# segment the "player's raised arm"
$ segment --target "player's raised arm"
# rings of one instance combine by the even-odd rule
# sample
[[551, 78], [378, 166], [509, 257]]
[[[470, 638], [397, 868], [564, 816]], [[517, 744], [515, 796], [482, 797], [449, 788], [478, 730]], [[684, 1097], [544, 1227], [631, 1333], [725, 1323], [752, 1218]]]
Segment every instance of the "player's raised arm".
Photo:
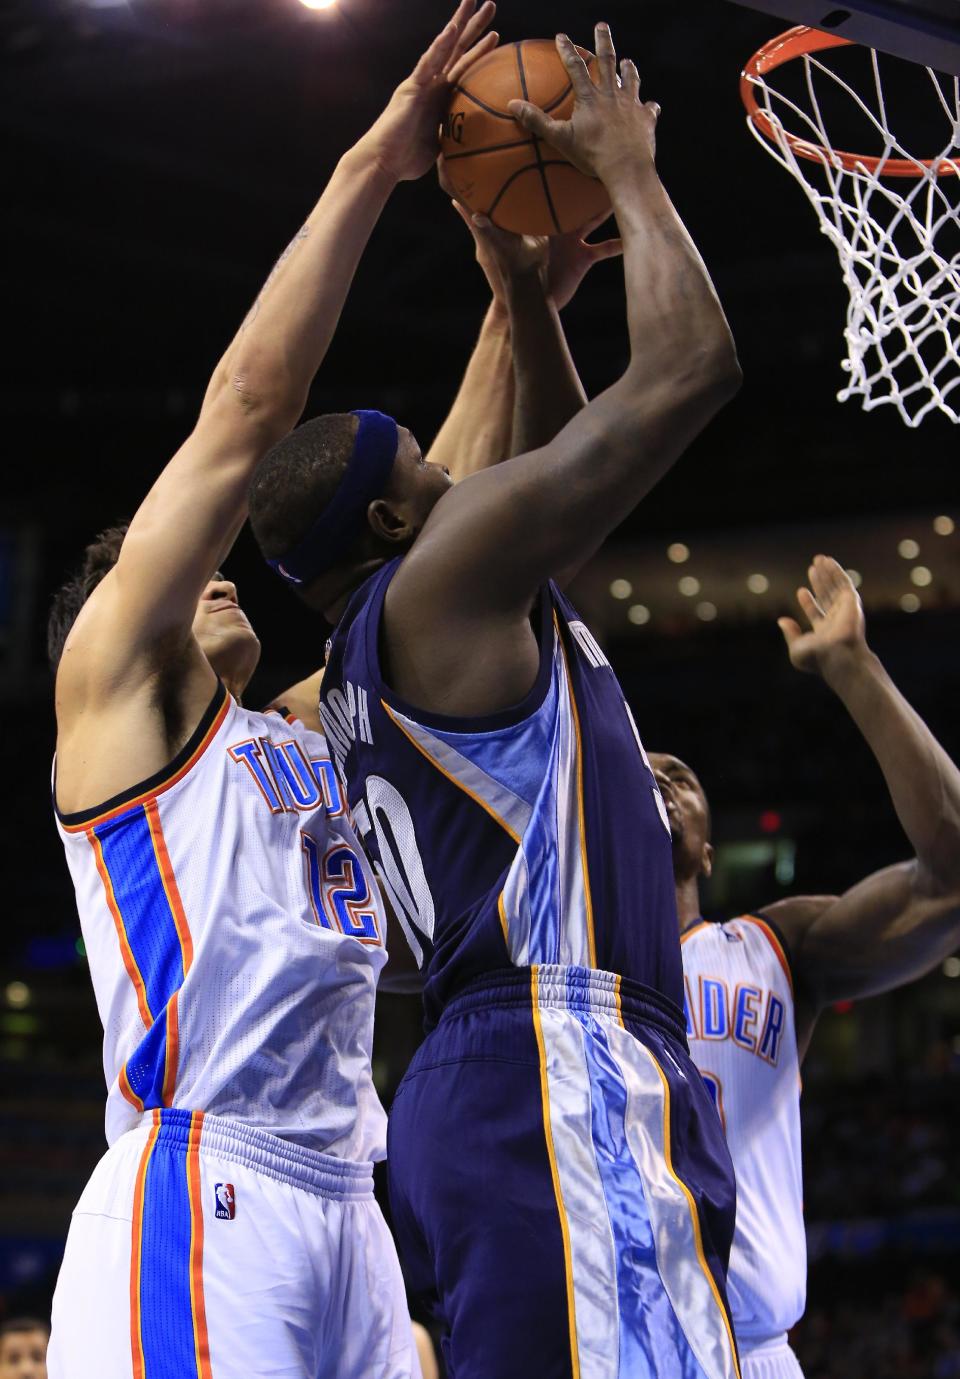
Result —
[[960, 945], [960, 771], [890, 679], [866, 642], [862, 606], [850, 579], [836, 561], [822, 555], [815, 558], [809, 572], [810, 587], [799, 590], [798, 599], [810, 627], [804, 632], [793, 618], [779, 620], [794, 666], [820, 675], [845, 705], [882, 769], [896, 813], [916, 856], [864, 879], [840, 897], [800, 898], [769, 907], [789, 942], [797, 977], [815, 1005], [839, 998], [874, 994], [920, 976]]
[[583, 171], [602, 178], [610, 194], [623, 242], [631, 357], [623, 377], [580, 412], [549, 445], [459, 485], [438, 504], [391, 588], [392, 607], [419, 605], [433, 626], [439, 613], [471, 619], [488, 611], [523, 614], [541, 581], [583, 561], [670, 466], [738, 386], [740, 376], [730, 332], [701, 258], [668, 199], [654, 166], [654, 131], [659, 108], [640, 100], [639, 76], [633, 62], [622, 62], [619, 81], [610, 30], [603, 24], [595, 31], [600, 77], [596, 88], [570, 40], [558, 37], [558, 47], [577, 96], [571, 121], [557, 122], [528, 104], [512, 103], [511, 108], [526, 128], [552, 143]]
[[257, 300], [212, 375], [195, 429], [157, 480], [132, 521], [117, 564], [87, 602], [67, 641], [59, 675], [69, 681], [70, 693], [60, 697], [63, 707], [103, 706], [115, 689], [124, 694], [138, 667], [150, 671], [184, 654], [201, 590], [244, 521], [249, 477], [265, 451], [294, 425], [305, 404], [308, 389], [329, 345], [363, 248], [396, 182], [421, 176], [433, 165], [440, 110], [461, 63], [497, 42], [494, 34], [479, 38], [494, 13], [493, 1], [464, 0], [373, 126], [340, 161], [316, 207], [276, 263]]

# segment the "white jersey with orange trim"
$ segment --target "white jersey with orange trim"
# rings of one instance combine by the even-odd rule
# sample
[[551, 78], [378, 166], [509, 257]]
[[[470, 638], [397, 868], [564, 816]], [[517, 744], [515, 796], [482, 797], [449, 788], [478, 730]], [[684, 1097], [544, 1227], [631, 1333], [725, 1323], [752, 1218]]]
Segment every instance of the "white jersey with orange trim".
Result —
[[682, 936], [687, 1032], [691, 1055], [714, 1096], [723, 1122], [737, 1178], [737, 1219], [728, 1275], [728, 1294], [739, 1343], [746, 1353], [752, 1344], [783, 1335], [803, 1315], [806, 1287], [806, 1244], [802, 1206], [801, 1132], [799, 1106], [800, 1076], [789, 960], [783, 941], [768, 918], [747, 915], [723, 924], [699, 922]]
[[56, 817], [76, 892], [81, 925], [104, 1034], [104, 1067], [108, 1090], [106, 1130], [110, 1145], [156, 1107], [206, 1112], [337, 1158], [364, 1161], [384, 1157], [386, 1120], [370, 1075], [373, 1013], [377, 976], [385, 960], [383, 915], [377, 887], [351, 826], [323, 737], [274, 712], [263, 714], [240, 707], [220, 685], [190, 741], [163, 772], [90, 811]]

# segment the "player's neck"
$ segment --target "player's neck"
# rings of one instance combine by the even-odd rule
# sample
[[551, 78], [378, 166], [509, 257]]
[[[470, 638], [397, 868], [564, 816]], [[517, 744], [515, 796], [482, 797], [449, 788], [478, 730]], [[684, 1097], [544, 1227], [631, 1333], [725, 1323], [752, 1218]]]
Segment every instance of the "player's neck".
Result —
[[681, 934], [694, 922], [700, 917], [700, 902], [698, 882], [696, 877], [690, 877], [676, 881], [676, 900], [679, 930]]

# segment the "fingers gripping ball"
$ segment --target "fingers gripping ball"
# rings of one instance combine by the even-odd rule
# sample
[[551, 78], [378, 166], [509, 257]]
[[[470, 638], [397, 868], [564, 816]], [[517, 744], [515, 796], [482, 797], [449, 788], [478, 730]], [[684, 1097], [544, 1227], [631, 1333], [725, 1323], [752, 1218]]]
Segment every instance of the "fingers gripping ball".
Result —
[[[517, 233], [551, 235], [570, 232], [611, 207], [603, 184], [574, 168], [560, 153], [522, 128], [509, 113], [508, 102], [517, 98], [530, 101], [558, 120], [569, 119], [575, 101], [569, 78], [552, 40], [528, 40], [498, 48], [472, 65], [457, 85], [442, 129], [441, 143], [447, 173], [456, 195], [472, 212], [485, 214], [500, 228]], [[596, 83], [597, 59], [584, 49], [578, 49]]]

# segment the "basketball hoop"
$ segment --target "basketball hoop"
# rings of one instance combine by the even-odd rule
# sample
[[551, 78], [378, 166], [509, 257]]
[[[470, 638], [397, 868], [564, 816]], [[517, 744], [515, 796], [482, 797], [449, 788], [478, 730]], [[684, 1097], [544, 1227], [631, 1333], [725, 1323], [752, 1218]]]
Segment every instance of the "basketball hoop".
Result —
[[[838, 35], [799, 25], [767, 43], [750, 59], [741, 75], [740, 89], [750, 129], [761, 144], [800, 183], [817, 214], [820, 227], [836, 248], [850, 298], [845, 332], [849, 383], [837, 394], [841, 402], [858, 395], [865, 410], [893, 403], [908, 426], [916, 426], [935, 408], [960, 423], [960, 392], [950, 396], [960, 382], [960, 80], [926, 69], [934, 111], [946, 120], [945, 145], [931, 157], [914, 156], [892, 130], [876, 51], [868, 48], [872, 94], [862, 94], [827, 61], [839, 50], [859, 47]], [[881, 141], [879, 154], [854, 154], [836, 148], [826, 128], [824, 105], [839, 93]], [[773, 74], [795, 60], [803, 63], [801, 92], [793, 95], [771, 83]]]

